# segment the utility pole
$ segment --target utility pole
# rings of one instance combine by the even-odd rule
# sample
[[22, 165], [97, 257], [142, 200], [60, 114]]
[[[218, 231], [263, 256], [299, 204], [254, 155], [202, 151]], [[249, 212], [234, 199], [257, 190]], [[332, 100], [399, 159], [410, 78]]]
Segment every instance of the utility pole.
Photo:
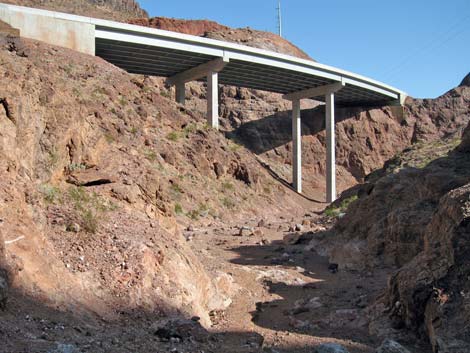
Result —
[[281, 38], [282, 36], [282, 17], [281, 4], [281, 0], [278, 0], [277, 14], [278, 26], [278, 33]]

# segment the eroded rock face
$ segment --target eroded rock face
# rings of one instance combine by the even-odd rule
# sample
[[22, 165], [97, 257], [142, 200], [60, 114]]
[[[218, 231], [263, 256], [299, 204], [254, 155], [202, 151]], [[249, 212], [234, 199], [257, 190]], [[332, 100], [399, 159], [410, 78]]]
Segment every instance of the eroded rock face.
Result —
[[467, 328], [470, 322], [470, 311], [468, 306], [470, 287], [470, 265], [468, 252], [470, 248], [470, 183], [461, 187], [451, 190], [442, 197], [425, 231], [424, 248], [412, 261], [401, 269], [391, 278], [389, 287], [388, 296], [389, 306], [395, 308], [392, 312], [392, 318], [417, 331], [426, 334], [430, 339], [434, 352], [456, 352], [470, 350], [470, 336]]
[[[330, 261], [339, 262], [340, 266], [371, 271], [378, 266], [387, 266], [398, 269], [390, 279], [384, 302], [394, 328], [409, 328], [419, 337], [429, 339], [434, 352], [464, 352], [470, 350], [470, 338], [468, 328], [470, 321], [470, 263], [469, 259], [470, 243], [470, 156], [468, 152], [469, 136], [467, 127], [460, 145], [453, 149], [457, 145], [456, 141], [450, 143], [440, 156], [435, 152], [444, 147], [437, 143], [431, 143], [421, 149], [412, 149], [386, 164], [383, 170], [369, 177], [369, 183], [357, 188], [359, 199], [351, 204], [345, 216], [338, 221], [331, 235], [336, 235], [335, 243], [329, 249]], [[351, 249], [356, 249], [351, 255]]]
[[68, 1], [46, 0], [5, 0], [4, 3], [56, 11], [91, 17], [95, 17], [120, 21], [124, 21], [133, 18], [146, 17], [148, 16], [147, 12], [140, 7], [137, 1], [133, 0], [80, 0]]

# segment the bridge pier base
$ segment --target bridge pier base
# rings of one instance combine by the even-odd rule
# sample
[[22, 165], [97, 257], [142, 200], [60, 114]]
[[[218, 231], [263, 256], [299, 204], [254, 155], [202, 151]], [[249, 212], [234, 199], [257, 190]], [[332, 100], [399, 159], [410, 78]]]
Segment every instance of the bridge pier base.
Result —
[[292, 186], [298, 193], [302, 192], [301, 148], [301, 126], [300, 103], [301, 99], [308, 99], [323, 96], [325, 97], [325, 119], [326, 141], [326, 201], [329, 203], [335, 201], [336, 197], [336, 177], [335, 154], [335, 111], [334, 107], [335, 101], [335, 93], [344, 87], [345, 83], [343, 81], [287, 94], [282, 97], [292, 101], [292, 132], [293, 148], [292, 167], [293, 177]]
[[336, 176], [335, 153], [335, 109], [334, 105], [335, 95], [334, 93], [329, 93], [325, 95], [326, 110], [325, 108], [326, 144], [326, 201], [330, 203], [336, 200]]
[[215, 129], [219, 129], [219, 110], [218, 87], [218, 72], [210, 72], [207, 76], [207, 118], [209, 126]]
[[184, 105], [185, 103], [185, 82], [181, 81], [182, 82], [177, 82], [175, 86], [176, 97], [176, 101], [180, 104]]
[[301, 157], [302, 153], [301, 142], [301, 120], [300, 99], [296, 99], [292, 101], [292, 135], [293, 145], [292, 168], [293, 175], [292, 178], [292, 185], [296, 192], [301, 193], [302, 191], [302, 176]]
[[195, 81], [207, 77], [207, 117], [208, 125], [215, 129], [219, 129], [219, 110], [218, 83], [218, 74], [229, 62], [229, 58], [224, 56], [207, 62], [191, 68], [168, 78], [166, 82], [169, 86], [176, 85], [176, 101], [181, 104], [185, 104], [185, 82]]

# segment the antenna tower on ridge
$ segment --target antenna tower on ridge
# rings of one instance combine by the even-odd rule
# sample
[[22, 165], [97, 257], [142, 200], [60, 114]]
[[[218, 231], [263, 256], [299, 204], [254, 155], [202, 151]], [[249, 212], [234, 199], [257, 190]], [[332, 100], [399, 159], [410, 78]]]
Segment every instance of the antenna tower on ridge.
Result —
[[281, 38], [282, 36], [282, 15], [281, 6], [281, 2], [282, 1], [278, 0], [277, 14], [278, 28], [278, 33]]

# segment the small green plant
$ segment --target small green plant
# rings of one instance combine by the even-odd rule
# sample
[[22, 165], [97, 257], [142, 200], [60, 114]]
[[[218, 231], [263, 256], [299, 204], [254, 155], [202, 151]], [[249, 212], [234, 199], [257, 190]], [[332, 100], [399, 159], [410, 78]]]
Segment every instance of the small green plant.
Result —
[[223, 206], [228, 209], [232, 209], [235, 208], [236, 204], [235, 203], [232, 199], [228, 197], [224, 197], [221, 201]]
[[178, 184], [175, 183], [171, 185], [171, 190], [177, 193], [182, 193], [182, 189], [181, 188]]
[[264, 186], [263, 189], [263, 193], [268, 194], [268, 195], [271, 194], [271, 188], [268, 184], [267, 186]]
[[95, 97], [104, 96], [102, 95], [106, 96], [107, 95], [106, 92], [105, 88], [101, 87], [97, 87], [93, 90], [92, 95]]
[[182, 188], [177, 184], [175, 183], [171, 185], [170, 190], [171, 195], [172, 199], [177, 200], [179, 200], [181, 197], [181, 195], [183, 192]]
[[113, 203], [109, 203], [94, 192], [90, 193], [86, 191], [84, 187], [71, 187], [68, 191], [67, 197], [72, 203], [76, 217], [80, 219], [80, 223], [85, 231], [91, 233], [96, 233], [103, 213], [114, 210], [118, 207]]
[[132, 127], [130, 130], [131, 134], [136, 135], [137, 135], [138, 131], [139, 131], [137, 127]]
[[104, 136], [106, 140], [110, 145], [112, 143], [116, 141], [115, 140], [114, 136], [110, 133], [108, 132], [104, 134]]
[[99, 218], [97, 214], [91, 210], [84, 210], [81, 215], [83, 228], [86, 231], [93, 234], [97, 232], [99, 224]]
[[166, 98], [171, 98], [171, 96], [169, 92], [167, 91], [160, 91], [160, 95]]
[[226, 181], [222, 183], [222, 191], [230, 191], [234, 190], [234, 185], [228, 181]]
[[64, 71], [69, 75], [72, 73], [74, 66], [70, 63], [69, 63], [63, 67]]
[[60, 197], [60, 189], [56, 187], [49, 184], [44, 184], [40, 186], [40, 191], [43, 196], [44, 200], [48, 203], [51, 204], [58, 200]]
[[183, 135], [186, 137], [184, 138], [188, 138], [190, 134], [195, 133], [197, 130], [197, 125], [193, 123], [191, 123], [186, 126], [185, 126], [183, 130]]
[[144, 153], [145, 158], [150, 161], [152, 162], [156, 161], [157, 157], [157, 155], [155, 151], [151, 150], [145, 150]]
[[173, 131], [174, 132], [170, 132], [167, 136], [167, 138], [168, 140], [176, 142], [180, 137], [180, 136], [177, 132]]
[[182, 204], [176, 203], [174, 206], [174, 211], [176, 215], [179, 215], [183, 214], [183, 209], [181, 205]]
[[203, 122], [202, 129], [200, 130], [204, 131], [208, 131], [212, 129], [213, 129], [211, 125], [209, 125], [206, 121], [204, 124]]
[[165, 169], [164, 165], [158, 162], [156, 163], [154, 163], [150, 166], [154, 169], [158, 171], [163, 173], [164, 171], [165, 173]]
[[128, 103], [127, 99], [124, 96], [120, 96], [118, 101], [120, 105], [124, 107], [124, 105], [125, 107]]
[[194, 209], [191, 211], [187, 213], [187, 217], [191, 218], [193, 220], [197, 220], [201, 217], [205, 217], [212, 212], [208, 205], [204, 203], [200, 203], [198, 207], [199, 208]]
[[60, 159], [59, 153], [57, 151], [55, 147], [48, 152], [48, 167], [51, 169], [55, 167], [58, 163]]
[[230, 139], [228, 147], [231, 152], [235, 152], [239, 151], [242, 147], [241, 145], [231, 140]]
[[80, 163], [73, 163], [68, 166], [68, 170], [71, 172], [85, 170], [87, 168], [86, 164]]
[[200, 216], [199, 212], [196, 208], [195, 210], [193, 210], [187, 213], [187, 217], [188, 217], [193, 220], [198, 220]]
[[350, 204], [358, 199], [357, 194], [346, 199], [342, 200], [339, 206], [331, 205], [326, 208], [324, 212], [326, 216], [334, 218], [338, 217], [340, 214], [345, 213], [348, 208]]
[[82, 96], [82, 93], [80, 89], [76, 87], [74, 87], [72, 91], [75, 96], [80, 97]]

